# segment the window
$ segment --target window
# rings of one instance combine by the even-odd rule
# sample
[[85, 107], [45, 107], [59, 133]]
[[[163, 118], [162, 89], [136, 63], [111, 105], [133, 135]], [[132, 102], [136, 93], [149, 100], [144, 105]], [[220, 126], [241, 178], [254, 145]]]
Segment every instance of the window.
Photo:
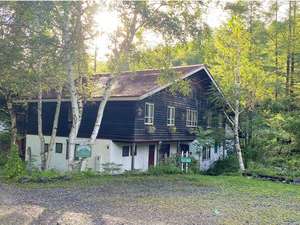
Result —
[[76, 160], [74, 161], [79, 160], [79, 158], [76, 153], [77, 151], [78, 146], [79, 148], [79, 144], [75, 144], [74, 152], [75, 150], [74, 155], [74, 160]]
[[129, 146], [123, 146], [122, 149], [122, 156], [124, 157], [128, 157], [129, 155], [129, 148], [130, 150]]
[[197, 110], [194, 110], [187, 108], [186, 113], [186, 126], [189, 127], [195, 127], [197, 126], [198, 116]]
[[48, 152], [49, 150], [49, 144], [45, 143], [44, 146], [44, 152]]
[[168, 106], [167, 113], [167, 126], [175, 126], [175, 107]]
[[209, 146], [203, 146], [202, 151], [202, 158], [203, 162], [205, 160], [210, 160], [211, 156], [211, 147]]
[[154, 121], [154, 104], [152, 103], [145, 103], [145, 124], [148, 125], [153, 125]]
[[61, 143], [56, 143], [55, 152], [58, 153], [62, 153], [63, 151], [63, 144]]
[[214, 151], [215, 154], [219, 153], [218, 152], [218, 151], [220, 144], [217, 142], [215, 142]]

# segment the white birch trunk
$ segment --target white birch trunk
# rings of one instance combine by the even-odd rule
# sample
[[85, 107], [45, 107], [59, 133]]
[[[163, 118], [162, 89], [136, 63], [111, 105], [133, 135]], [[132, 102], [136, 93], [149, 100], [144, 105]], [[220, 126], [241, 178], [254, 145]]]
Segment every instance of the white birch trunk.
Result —
[[235, 108], [234, 125], [234, 134], [235, 148], [236, 150], [239, 163], [240, 170], [243, 171], [245, 170], [242, 154], [241, 147], [240, 148], [239, 131], [239, 100], [236, 100], [235, 103]]
[[103, 118], [104, 110], [111, 93], [111, 90], [114, 79], [112, 77], [108, 82], [104, 91], [103, 98], [100, 103], [97, 114], [96, 120], [94, 126], [93, 131], [90, 138], [90, 144], [92, 145], [94, 144], [101, 126], [101, 123]]
[[40, 142], [40, 147], [41, 165], [41, 170], [45, 170], [46, 168], [46, 159], [45, 144], [45, 140], [44, 138], [42, 128], [43, 130], [42, 117], [42, 89], [41, 85], [39, 89], [38, 100], [37, 114], [38, 116], [38, 135]]
[[[102, 102], [101, 100], [98, 110], [96, 119], [92, 133], [90, 137], [90, 143], [92, 146], [95, 142], [99, 131], [100, 130], [104, 112], [107, 102], [111, 94], [111, 92], [112, 86], [116, 78], [120, 75], [120, 71], [119, 69], [120, 65], [115, 65], [118, 69], [117, 68], [117, 73], [112, 75], [112, 76], [108, 81], [104, 90]], [[137, 31], [136, 27], [137, 25], [137, 12], [135, 12], [130, 26], [126, 37], [121, 44], [119, 50], [113, 51], [116, 59], [115, 62], [118, 64], [120, 60], [120, 56], [123, 54], [127, 55], [130, 46], [133, 41], [135, 34]]]
[[234, 135], [235, 147], [237, 154], [238, 159], [241, 172], [245, 170], [242, 154], [242, 153], [240, 145], [239, 132], [239, 124], [240, 104], [240, 97], [241, 99], [240, 92], [240, 72], [241, 50], [239, 46], [238, 45], [237, 54], [237, 64], [235, 70], [235, 102], [234, 115], [235, 113], [234, 120]]
[[[75, 84], [75, 78], [73, 72], [73, 61], [71, 53], [72, 49], [71, 42], [71, 37], [69, 25], [69, 14], [68, 16], [67, 14], [66, 18], [64, 30], [64, 43], [66, 69], [67, 73], [68, 87], [69, 92], [71, 101], [72, 119], [72, 124], [71, 129], [69, 135], [69, 149], [68, 147], [69, 153], [68, 168], [70, 171], [73, 169], [75, 144], [77, 136], [81, 121], [81, 115], [80, 111], [82, 111], [79, 106], [79, 100]], [[66, 13], [68, 14], [68, 12], [64, 12]]]
[[57, 131], [59, 118], [60, 110], [61, 106], [61, 102], [62, 88], [60, 88], [60, 89], [57, 96], [57, 100], [56, 107], [53, 124], [51, 136], [49, 145], [47, 157], [46, 164], [46, 169], [50, 169], [49, 168], [51, 162], [51, 158], [55, 148], [55, 143]]

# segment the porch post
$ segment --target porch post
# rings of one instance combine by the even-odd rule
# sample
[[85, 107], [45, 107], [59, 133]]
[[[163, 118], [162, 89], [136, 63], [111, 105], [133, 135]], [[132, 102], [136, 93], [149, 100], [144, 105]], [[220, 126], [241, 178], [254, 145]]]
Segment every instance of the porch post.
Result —
[[135, 152], [137, 152], [137, 147], [136, 143], [132, 143], [134, 144], [131, 146], [131, 170], [134, 170], [134, 162]]

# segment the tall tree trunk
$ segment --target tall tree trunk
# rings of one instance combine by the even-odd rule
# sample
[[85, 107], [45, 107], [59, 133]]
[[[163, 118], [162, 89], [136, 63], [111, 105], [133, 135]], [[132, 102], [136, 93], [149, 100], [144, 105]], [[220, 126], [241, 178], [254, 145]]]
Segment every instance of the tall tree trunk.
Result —
[[46, 169], [49, 169], [51, 161], [51, 158], [55, 148], [55, 143], [57, 131], [59, 118], [60, 111], [61, 105], [61, 101], [62, 89], [61, 87], [59, 91], [57, 94], [57, 100], [56, 107], [53, 124], [51, 136], [48, 151], [46, 165]]
[[241, 61], [241, 51], [240, 46], [238, 46], [237, 53], [237, 64], [234, 73], [235, 73], [234, 77], [235, 75], [234, 83], [235, 81], [235, 91], [234, 89], [235, 94], [235, 98], [234, 115], [235, 113], [234, 120], [234, 135], [235, 147], [237, 154], [238, 159], [241, 172], [245, 170], [242, 153], [240, 145], [239, 132], [239, 123], [240, 107], [241, 89], [240, 91], [241, 85], [240, 75]]
[[291, 72], [291, 48], [292, 30], [292, 22], [291, 18], [292, 4], [291, 6], [292, 2], [291, 0], [289, 2], [289, 8], [288, 13], [289, 11], [288, 28], [288, 42], [287, 53], [286, 70], [286, 96], [290, 96], [290, 92]]
[[235, 105], [234, 128], [234, 134], [235, 148], [236, 150], [239, 163], [240, 170], [243, 171], [245, 170], [243, 159], [242, 153], [240, 145], [239, 132], [239, 113], [239, 104], [240, 104], [238, 99], [236, 100], [235, 101]]
[[17, 140], [17, 130], [16, 119], [16, 115], [15, 111], [13, 107], [13, 102], [11, 97], [9, 96], [7, 99], [7, 106], [10, 117], [11, 129], [11, 146], [15, 145]]
[[70, 23], [70, 18], [69, 12], [65, 12], [65, 17], [64, 36], [63, 34], [64, 40], [64, 49], [66, 69], [67, 74], [68, 86], [71, 102], [72, 120], [72, 124], [71, 129], [69, 135], [69, 155], [68, 168], [70, 171], [73, 169], [74, 159], [75, 144], [78, 132], [81, 122], [81, 116], [79, 104], [79, 99], [76, 88], [75, 83], [75, 78], [73, 72], [73, 59], [71, 42]]
[[297, 4], [296, 6], [296, 1], [294, 1], [293, 8], [293, 18], [291, 39], [292, 44], [291, 51], [291, 62], [290, 77], [291, 75], [290, 82], [290, 91], [292, 95], [293, 93], [293, 89], [295, 81], [295, 48], [296, 42], [295, 44], [296, 38], [296, 10]]
[[38, 121], [38, 134], [40, 142], [40, 147], [41, 165], [41, 170], [45, 170], [46, 168], [46, 158], [45, 145], [45, 141], [43, 133], [42, 113], [42, 88], [40, 83], [40, 85], [38, 97], [38, 105], [37, 109]]
[[104, 110], [111, 93], [111, 88], [115, 78], [110, 78], [107, 83], [104, 91], [103, 98], [101, 101], [99, 106], [98, 109], [96, 120], [94, 126], [93, 131], [90, 138], [90, 144], [94, 144], [101, 126], [101, 123], [103, 118]]
[[[125, 55], [127, 55], [131, 44], [132, 44], [135, 34], [137, 31], [136, 27], [137, 25], [137, 12], [135, 11], [133, 18], [130, 24], [129, 31], [126, 37], [121, 44], [119, 50], [115, 49], [115, 51], [113, 51], [115, 58], [115, 71], [113, 71], [112, 76], [108, 81], [106, 84], [103, 95], [103, 98], [98, 108], [96, 120], [94, 126], [93, 131], [90, 138], [90, 144], [94, 144], [101, 126], [101, 123], [103, 118], [104, 110], [111, 93], [112, 86], [116, 79], [120, 74], [120, 56]], [[95, 56], [96, 58], [96, 54], [95, 52]]]
[[275, 100], [279, 99], [278, 98], [279, 90], [279, 74], [278, 57], [278, 26], [278, 0], [276, 0], [275, 19], [276, 24], [275, 33], [275, 67], [276, 79], [275, 96]]

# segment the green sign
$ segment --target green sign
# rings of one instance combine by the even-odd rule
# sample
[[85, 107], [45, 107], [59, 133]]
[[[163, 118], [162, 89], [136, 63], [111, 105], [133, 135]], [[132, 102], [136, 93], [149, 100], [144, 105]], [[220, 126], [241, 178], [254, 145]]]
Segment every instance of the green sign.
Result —
[[79, 145], [76, 149], [76, 156], [80, 158], [86, 158], [91, 157], [91, 147], [88, 145]]
[[189, 157], [181, 157], [181, 163], [191, 163], [192, 159]]

